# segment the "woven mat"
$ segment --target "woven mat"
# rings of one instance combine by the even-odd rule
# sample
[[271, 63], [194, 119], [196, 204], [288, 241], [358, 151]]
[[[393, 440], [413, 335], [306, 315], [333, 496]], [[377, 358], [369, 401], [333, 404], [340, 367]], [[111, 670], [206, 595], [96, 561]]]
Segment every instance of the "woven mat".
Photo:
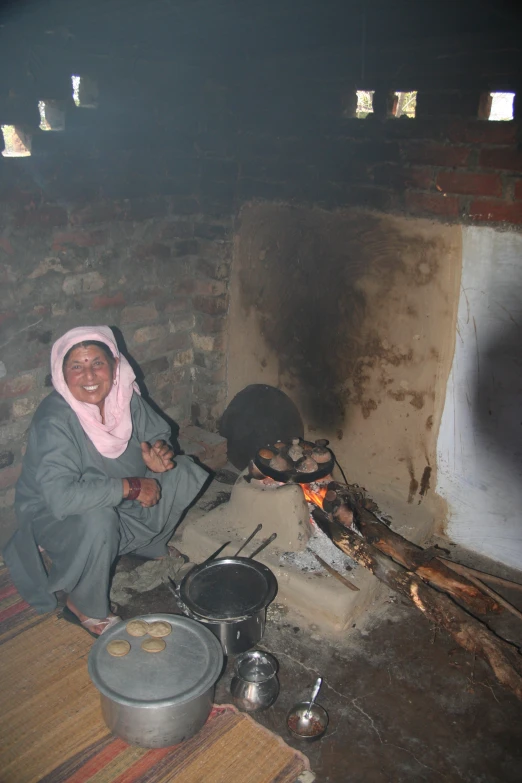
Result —
[[162, 783], [174, 780], [178, 783], [294, 783], [300, 774], [310, 768], [306, 757], [289, 747], [281, 739], [229, 705], [214, 708], [207, 723], [195, 737], [173, 748], [148, 750], [130, 746], [110, 734], [102, 719], [98, 693], [90, 681], [87, 671], [87, 657], [93, 641], [85, 632], [52, 615], [38, 616], [19, 596], [10, 582], [6, 568], [0, 567], [0, 735], [0, 778], [3, 783]]

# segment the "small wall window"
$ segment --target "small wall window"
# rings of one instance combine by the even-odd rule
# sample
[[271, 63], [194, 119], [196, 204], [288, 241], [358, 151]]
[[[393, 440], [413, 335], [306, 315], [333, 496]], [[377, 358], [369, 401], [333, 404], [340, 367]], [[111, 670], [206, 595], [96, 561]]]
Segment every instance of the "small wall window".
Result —
[[367, 115], [374, 112], [373, 105], [373, 101], [374, 91], [357, 91], [357, 103], [356, 114], [357, 118], [363, 119], [369, 116]]
[[415, 117], [417, 96], [417, 91], [411, 91], [409, 92], [395, 92], [395, 96], [396, 100], [393, 113], [396, 118], [403, 116], [413, 118]]
[[513, 92], [490, 92], [491, 102], [491, 106], [488, 119], [492, 121], [506, 121], [513, 120], [513, 106], [515, 95]]
[[25, 133], [18, 127], [10, 125], [2, 125], [1, 128], [4, 140], [5, 149], [1, 152], [3, 157], [27, 157], [31, 155], [31, 136]]
[[46, 131], [63, 131], [65, 128], [65, 111], [62, 103], [52, 100], [44, 100], [38, 102], [38, 106], [40, 115], [40, 122], [39, 129]]
[[72, 75], [73, 100], [76, 106], [82, 108], [97, 108], [98, 104], [98, 88], [96, 82], [86, 76]]

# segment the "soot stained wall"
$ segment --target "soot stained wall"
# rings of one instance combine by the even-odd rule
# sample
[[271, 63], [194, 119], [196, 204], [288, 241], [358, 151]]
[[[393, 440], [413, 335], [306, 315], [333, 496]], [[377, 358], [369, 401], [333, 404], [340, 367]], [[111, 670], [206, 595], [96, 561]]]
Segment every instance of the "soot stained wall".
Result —
[[422, 500], [430, 474], [436, 467], [436, 442], [454, 346], [461, 263], [461, 227], [435, 225], [426, 220], [386, 216], [350, 209], [335, 212], [270, 204], [244, 207], [234, 245], [228, 329], [228, 398], [249, 383], [269, 383], [284, 389], [301, 409], [309, 434], [329, 438], [339, 459], [352, 480], [395, 489], [410, 504]]

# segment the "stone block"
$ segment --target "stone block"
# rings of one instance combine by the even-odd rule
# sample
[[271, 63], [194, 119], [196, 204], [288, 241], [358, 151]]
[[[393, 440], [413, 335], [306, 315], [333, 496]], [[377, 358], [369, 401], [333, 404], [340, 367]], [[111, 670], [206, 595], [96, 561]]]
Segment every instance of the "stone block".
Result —
[[170, 259], [172, 252], [169, 246], [159, 242], [155, 242], [145, 245], [138, 246], [135, 251], [136, 257], [141, 260], [155, 259], [166, 260]]
[[158, 313], [154, 304], [150, 304], [148, 305], [137, 305], [125, 307], [121, 314], [121, 324], [123, 325], [145, 323], [149, 323], [157, 320]]
[[4, 424], [10, 420], [12, 415], [12, 405], [6, 402], [2, 402], [0, 405], [0, 423]]
[[44, 205], [38, 208], [25, 210], [18, 212], [15, 218], [15, 224], [17, 228], [35, 228], [46, 229], [68, 225], [68, 218], [66, 210], [56, 205]]
[[181, 294], [205, 296], [219, 296], [226, 293], [227, 287], [225, 282], [216, 280], [195, 278], [185, 278], [175, 283], [176, 292]]
[[35, 382], [35, 376], [31, 374], [24, 374], [0, 383], [0, 398], [8, 398], [15, 397], [26, 394], [34, 388]]
[[140, 344], [160, 339], [166, 335], [166, 327], [161, 325], [153, 325], [140, 328], [134, 332], [133, 339], [134, 343]]
[[82, 247], [91, 247], [104, 244], [108, 239], [108, 232], [104, 231], [94, 231], [90, 232], [84, 231], [77, 231], [73, 232], [65, 232], [54, 234], [52, 241], [52, 250], [61, 250], [69, 246]]
[[8, 449], [4, 451], [0, 452], [0, 470], [8, 467], [13, 464], [14, 460], [14, 453]]
[[195, 255], [198, 253], [199, 243], [197, 239], [187, 239], [176, 242], [174, 249], [174, 255], [178, 256]]
[[226, 439], [216, 433], [209, 432], [197, 426], [192, 425], [181, 429], [178, 441], [186, 453], [198, 456], [202, 463], [213, 470], [216, 470], [225, 466], [227, 462], [227, 443]]
[[8, 255], [13, 255], [14, 251], [13, 247], [10, 241], [6, 238], [0, 238], [0, 250], [1, 250]]
[[184, 216], [189, 215], [201, 213], [201, 206], [197, 198], [190, 197], [175, 197], [170, 199], [172, 215], [180, 215]]
[[14, 505], [15, 493], [15, 488], [13, 487], [4, 492], [0, 493], [0, 508], [5, 509], [10, 508]]
[[138, 362], [144, 361], [161, 356], [170, 351], [182, 351], [190, 348], [190, 337], [188, 332], [178, 332], [173, 334], [167, 333], [166, 336], [147, 342], [134, 345], [131, 352], [133, 358]]
[[180, 220], [172, 221], [164, 224], [160, 227], [159, 232], [160, 237], [165, 240], [186, 239], [192, 238], [194, 234], [194, 227], [192, 221]]
[[102, 201], [104, 202], [91, 203], [87, 206], [76, 209], [71, 213], [70, 222], [73, 225], [86, 225], [96, 223], [105, 223], [122, 219], [121, 216], [122, 209], [118, 203], [113, 201]]
[[124, 296], [122, 292], [118, 292], [118, 293], [111, 296], [98, 296], [94, 298], [91, 304], [91, 309], [95, 310], [106, 309], [114, 307], [121, 307], [125, 305], [126, 301]]
[[143, 363], [142, 362], [141, 369], [145, 377], [159, 373], [164, 371], [168, 369], [169, 365], [168, 360], [166, 356], [162, 356]]
[[190, 406], [188, 400], [184, 400], [177, 404], [164, 409], [164, 412], [169, 418], [180, 426], [188, 424], [190, 417]]
[[200, 350], [206, 352], [210, 352], [214, 350], [216, 337], [209, 335], [203, 335], [193, 332], [191, 335], [193, 345], [196, 350]]
[[12, 406], [12, 415], [16, 418], [21, 418], [30, 414], [34, 412], [38, 404], [38, 401], [30, 398], [20, 398], [14, 400]]
[[75, 295], [85, 293], [89, 293], [97, 291], [103, 288], [105, 284], [105, 281], [98, 271], [92, 271], [66, 277], [63, 283], [62, 289], [66, 295]]
[[172, 365], [176, 367], [177, 366], [189, 366], [193, 363], [194, 359], [194, 353], [192, 347], [184, 351], [181, 351], [175, 354], [172, 359]]
[[165, 304], [164, 311], [167, 313], [175, 313], [183, 311], [188, 309], [189, 304], [186, 297], [173, 297], [175, 298], [170, 298], [166, 305]]
[[225, 318], [218, 316], [213, 316], [205, 314], [198, 314], [197, 322], [198, 334], [204, 334], [208, 333], [213, 334], [220, 333], [226, 328], [226, 322]]
[[220, 296], [213, 296], [209, 297], [205, 296], [197, 296], [193, 297], [192, 301], [194, 308], [197, 312], [204, 313], [212, 316], [223, 315], [228, 311], [228, 298], [225, 294]]
[[20, 463], [19, 465], [12, 465], [0, 471], [0, 490], [6, 489], [15, 485], [20, 475], [22, 467]]
[[195, 317], [193, 313], [181, 313], [177, 314], [172, 314], [169, 320], [169, 331], [172, 333], [176, 333], [181, 331], [185, 331], [193, 329], [195, 325]]
[[222, 225], [203, 222], [205, 223], [194, 223], [194, 236], [198, 238], [212, 240], [218, 240], [225, 239], [228, 233], [227, 229]]

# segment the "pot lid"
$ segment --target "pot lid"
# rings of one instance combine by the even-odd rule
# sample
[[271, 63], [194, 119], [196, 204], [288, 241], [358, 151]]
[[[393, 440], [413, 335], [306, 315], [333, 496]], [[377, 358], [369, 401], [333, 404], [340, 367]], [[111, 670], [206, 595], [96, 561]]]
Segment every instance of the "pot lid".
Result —
[[180, 586], [180, 598], [191, 612], [206, 620], [237, 620], [254, 614], [267, 606], [273, 599], [277, 591], [277, 581], [271, 570], [261, 563], [245, 558], [221, 558], [195, 567], [186, 575]]
[[[189, 702], [206, 692], [216, 681], [222, 669], [223, 653], [219, 641], [209, 629], [193, 620], [180, 615], [160, 614], [151, 614], [132, 618], [152, 622], [161, 620], [168, 622], [172, 628], [172, 632], [164, 638], [166, 648], [158, 653], [150, 653], [143, 650], [141, 644], [151, 636], [134, 637], [128, 634], [126, 628], [129, 621], [123, 621], [105, 632], [94, 644], [90, 651], [88, 662], [88, 670], [92, 681], [101, 693], [118, 703], [131, 706], [172, 706]], [[111, 656], [107, 650], [107, 643], [115, 639], [128, 641], [131, 647], [130, 652], [122, 657]]]

